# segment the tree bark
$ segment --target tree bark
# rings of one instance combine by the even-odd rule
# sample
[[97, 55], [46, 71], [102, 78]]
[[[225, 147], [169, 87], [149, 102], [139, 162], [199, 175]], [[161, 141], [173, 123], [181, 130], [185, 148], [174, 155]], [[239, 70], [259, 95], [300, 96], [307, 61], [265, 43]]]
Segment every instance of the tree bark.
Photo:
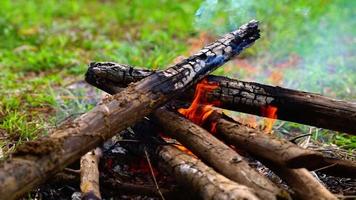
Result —
[[101, 200], [100, 188], [99, 183], [100, 172], [99, 171], [99, 162], [102, 155], [101, 149], [100, 148], [96, 148], [96, 149], [89, 152], [83, 156], [81, 157], [80, 164], [80, 168], [81, 182], [80, 186], [82, 194], [82, 200]]
[[160, 108], [154, 112], [154, 119], [159, 123], [158, 127], [161, 127], [166, 135], [176, 139], [200, 158], [211, 166], [220, 173], [230, 179], [247, 186], [253, 188], [261, 199], [288, 199], [290, 198], [288, 194], [266, 178], [250, 167], [243, 157], [242, 157], [232, 149], [219, 140], [202, 128], [188, 120], [178, 115], [163, 108]]
[[[283, 120], [295, 122], [347, 133], [356, 135], [356, 103], [333, 99], [316, 94], [288, 89], [276, 86], [272, 86], [251, 82], [246, 82], [232, 79], [225, 77], [209, 75], [206, 79], [210, 82], [219, 84], [218, 88], [208, 93], [208, 99], [212, 102], [220, 101], [219, 107], [226, 109], [267, 117], [263, 110], [269, 106], [277, 107], [277, 118]], [[110, 93], [112, 87], [126, 87], [129, 83], [138, 81], [148, 76], [160, 72], [136, 68], [126, 65], [108, 62], [94, 64], [87, 70], [91, 77], [87, 77], [88, 82]], [[194, 86], [182, 97], [185, 101], [190, 101], [194, 95]]]
[[183, 152], [174, 147], [165, 145], [158, 148], [157, 153], [162, 163], [164, 163], [165, 169], [169, 170], [173, 174], [174, 174], [180, 184], [185, 186], [194, 192], [198, 192], [202, 199], [217, 199], [235, 200], [239, 199], [244, 200], [255, 200], [259, 199], [255, 194], [253, 190], [243, 185], [238, 184], [223, 176], [219, 174], [215, 171], [194, 157]]
[[176, 96], [184, 92], [186, 88], [192, 85], [223, 64], [249, 46], [259, 37], [258, 22], [254, 20], [244, 25], [237, 30], [227, 34], [217, 41], [207, 46], [196, 54], [165, 70], [150, 76], [130, 86], [120, 93], [113, 96], [107, 99], [100, 105], [69, 123], [62, 126], [56, 130], [48, 137], [41, 138], [35, 141], [27, 142], [20, 146], [10, 159], [0, 164], [0, 199], [16, 199], [48, 179], [48, 178], [61, 170], [67, 165], [78, 159], [84, 154], [115, 134], [134, 124], [139, 120], [148, 115], [154, 110]]
[[232, 120], [231, 118], [224, 117], [224, 115], [214, 111], [212, 115], [209, 116], [208, 121], [216, 123], [216, 127], [217, 135], [229, 144], [231, 144], [244, 149], [255, 156], [272, 162], [278, 166], [283, 166], [291, 168], [306, 168], [309, 170], [314, 170], [324, 168], [321, 172], [336, 176], [347, 177], [356, 177], [355, 170], [356, 172], [356, 163], [349, 160], [342, 160], [326, 157], [319, 152], [301, 148], [297, 145], [284, 139], [274, 136], [270, 134], [266, 134], [261, 131], [252, 128]]

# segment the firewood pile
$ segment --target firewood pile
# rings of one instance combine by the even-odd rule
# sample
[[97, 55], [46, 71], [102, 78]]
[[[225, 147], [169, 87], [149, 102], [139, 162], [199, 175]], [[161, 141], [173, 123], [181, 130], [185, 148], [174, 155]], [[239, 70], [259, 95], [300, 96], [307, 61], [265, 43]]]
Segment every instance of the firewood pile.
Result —
[[[147, 70], [137, 67], [109, 62], [91, 63], [86, 74], [86, 82], [110, 94], [92, 110], [62, 125], [47, 137], [24, 143], [0, 167], [0, 199], [15, 199], [20, 198], [47, 181], [80, 183], [81, 193], [78, 198], [87, 199], [105, 199], [108, 195], [125, 194], [133, 194], [155, 197], [159, 199], [298, 199], [338, 199], [316, 176], [314, 171], [336, 177], [351, 179], [356, 178], [356, 164], [354, 160], [337, 158], [296, 144], [298, 138], [286, 139], [280, 138], [270, 133], [270, 127], [275, 119], [280, 119], [352, 134], [356, 134], [356, 103], [332, 99], [315, 94], [255, 83], [236, 80], [225, 77], [208, 75], [213, 71], [253, 44], [260, 36], [258, 22], [253, 20], [234, 31], [225, 35], [193, 55], [161, 71]], [[270, 125], [263, 128], [252, 127], [224, 113], [222, 109], [237, 111], [269, 118]], [[114, 171], [131, 174], [135, 171], [144, 169], [146, 176], [135, 179], [152, 183], [150, 187], [146, 185], [117, 181]], [[135, 155], [135, 159], [126, 160], [112, 155], [113, 152], [127, 156], [129, 152]], [[120, 170], [111, 166], [121, 162], [136, 163], [137, 167], [122, 164]], [[70, 170], [66, 167], [78, 162], [81, 170]], [[263, 174], [261, 168], [268, 172]]]

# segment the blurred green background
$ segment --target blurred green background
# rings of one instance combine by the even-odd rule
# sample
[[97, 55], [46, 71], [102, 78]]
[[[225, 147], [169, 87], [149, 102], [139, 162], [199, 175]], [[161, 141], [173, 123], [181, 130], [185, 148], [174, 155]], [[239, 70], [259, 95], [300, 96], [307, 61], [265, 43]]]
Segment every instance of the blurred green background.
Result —
[[[209, 0], [203, 1], [163, 0], [159, 1], [143, 0], [100, 1], [2, 0], [0, 4], [0, 144], [2, 154], [13, 150], [16, 144], [47, 134], [49, 129], [58, 121], [58, 112], [64, 105], [74, 107], [77, 112], [84, 112], [94, 105], [82, 103], [86, 96], [58, 93], [70, 83], [82, 80], [89, 61], [112, 61], [150, 68], [163, 68], [179, 56], [187, 56], [218, 35], [231, 30], [253, 18], [260, 20], [263, 32], [260, 40], [238, 58], [214, 73], [246, 80], [278, 85], [320, 93], [327, 96], [356, 101], [356, 69], [355, 65], [356, 41], [356, 1], [348, 0], [316, 0], [312, 1], [292, 0], [251, 1], [245, 0]], [[349, 149], [356, 149], [356, 138], [320, 129], [314, 129], [313, 139], [323, 142], [332, 142]], [[296, 131], [300, 133], [309, 132], [310, 127], [284, 122], [280, 132]]]

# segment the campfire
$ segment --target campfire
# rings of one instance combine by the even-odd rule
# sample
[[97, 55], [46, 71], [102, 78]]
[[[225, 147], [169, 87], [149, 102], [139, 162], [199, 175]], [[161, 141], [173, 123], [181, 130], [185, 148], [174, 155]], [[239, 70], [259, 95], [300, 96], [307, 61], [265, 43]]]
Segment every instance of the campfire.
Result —
[[[0, 167], [0, 183], [1, 199], [16, 199], [53, 177], [61, 181], [68, 180], [68, 173], [75, 177], [69, 180], [80, 183], [81, 199], [102, 199], [103, 191], [110, 193], [109, 188], [124, 193], [156, 197], [160, 199], [184, 199], [188, 198], [219, 199], [337, 199], [315, 175], [314, 171], [338, 177], [356, 178], [356, 165], [354, 161], [327, 156], [317, 151], [298, 146], [295, 142], [297, 138], [289, 140], [275, 136], [270, 132], [276, 119], [285, 120], [352, 134], [356, 134], [356, 104], [328, 98], [320, 95], [223, 77], [208, 74], [234, 57], [255, 42], [260, 36], [257, 21], [253, 20], [205, 47], [197, 53], [162, 71], [147, 70], [132, 66], [108, 62], [91, 63], [86, 74], [86, 82], [110, 94], [92, 110], [72, 121], [64, 123], [49, 136], [25, 143]], [[224, 113], [223, 109], [251, 114], [266, 118], [264, 127], [254, 127]], [[144, 180], [150, 183], [151, 187], [116, 180], [113, 170], [132, 174], [144, 174]], [[251, 163], [261, 166], [278, 179], [274, 180], [257, 170]], [[123, 155], [136, 154], [129, 159], [123, 160], [111, 155], [113, 149]], [[80, 172], [65, 168], [80, 159]], [[117, 162], [128, 162], [119, 169], [114, 167]], [[192, 194], [184, 192], [187, 188]], [[170, 184], [173, 188], [162, 184]]]

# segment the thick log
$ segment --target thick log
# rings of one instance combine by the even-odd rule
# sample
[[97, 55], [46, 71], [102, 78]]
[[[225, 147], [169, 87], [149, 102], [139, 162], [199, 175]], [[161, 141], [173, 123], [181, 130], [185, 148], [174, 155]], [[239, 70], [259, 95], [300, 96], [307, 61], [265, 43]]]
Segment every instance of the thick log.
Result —
[[80, 171], [81, 181], [80, 186], [82, 194], [82, 200], [101, 200], [100, 188], [99, 183], [99, 178], [100, 174], [99, 169], [99, 162], [102, 155], [101, 149], [100, 148], [96, 148], [96, 149], [89, 152], [83, 156], [81, 157], [80, 164]]
[[309, 170], [315, 170], [320, 169], [321, 172], [336, 176], [347, 177], [356, 177], [355, 170], [356, 172], [356, 163], [349, 160], [343, 160], [325, 157], [324, 155], [319, 152], [302, 148], [291, 142], [282, 138], [278, 138], [271, 134], [266, 134], [256, 129], [247, 126], [223, 115], [215, 111], [209, 116], [208, 121], [216, 123], [216, 129], [218, 136], [228, 143], [244, 149], [255, 156], [272, 162], [278, 166], [285, 166], [291, 168], [306, 168]]
[[45, 181], [57, 172], [61, 171], [64, 167], [78, 159], [87, 152], [97, 146], [117, 133], [132, 125], [145, 116], [149, 115], [152, 111], [161, 106], [174, 97], [184, 92], [186, 88], [192, 85], [223, 64], [249, 46], [259, 37], [258, 22], [254, 20], [244, 25], [237, 30], [227, 34], [217, 41], [207, 46], [196, 54], [165, 70], [155, 74], [136, 83], [131, 85], [122, 92], [107, 99], [100, 105], [69, 123], [62, 126], [56, 130], [48, 137], [41, 138], [35, 141], [27, 142], [18, 148], [11, 158], [0, 164], [0, 199], [5, 199], [9, 200], [18, 198]]
[[245, 200], [255, 200], [259, 199], [255, 194], [253, 190], [245, 186], [232, 181], [229, 179], [219, 174], [211, 168], [207, 166], [203, 163], [194, 157], [183, 152], [174, 147], [166, 145], [158, 148], [157, 152], [158, 156], [164, 164], [166, 170], [167, 169], [172, 173], [173, 173], [182, 186], [184, 185], [195, 192], [199, 193], [202, 199], [219, 199], [234, 200], [238, 199]]
[[[305, 124], [356, 135], [356, 103], [333, 99], [320, 95], [312, 93], [288, 89], [276, 86], [272, 86], [251, 82], [246, 82], [232, 79], [225, 77], [209, 75], [207, 79], [210, 83], [219, 84], [218, 88], [208, 93], [208, 99], [212, 102], [220, 101], [219, 107], [226, 109], [267, 117], [263, 110], [269, 106], [277, 107], [277, 118], [283, 120]], [[136, 68], [126, 65], [109, 62], [103, 62], [94, 64], [89, 70], [95, 77], [96, 83], [102, 87], [102, 89], [110, 93], [111, 91], [107, 85], [113, 85], [119, 87], [126, 87], [129, 83], [138, 81], [159, 71], [154, 71]], [[195, 93], [192, 87], [182, 98], [185, 100], [190, 101]], [[93, 82], [89, 79], [88, 82]]]
[[154, 119], [159, 123], [158, 127], [162, 128], [165, 134], [177, 140], [190, 150], [196, 155], [220, 173], [230, 179], [247, 186], [253, 188], [261, 199], [290, 199], [289, 195], [265, 177], [250, 167], [243, 157], [202, 128], [188, 120], [164, 108], [160, 108], [154, 112]]
[[288, 168], [285, 164], [289, 165], [288, 160], [294, 165], [305, 165], [305, 163], [313, 163], [316, 158], [320, 154], [297, 147], [296, 145], [285, 140], [275, 138], [269, 134], [265, 134], [261, 131], [250, 128], [240, 123], [225, 120], [222, 115], [215, 111], [208, 120], [216, 122], [216, 134], [228, 144], [234, 145], [237, 148], [243, 149], [247, 151], [251, 154], [259, 157], [261, 161], [287, 183], [294, 192], [293, 196], [299, 199], [304, 200], [315, 199], [317, 200], [338, 199], [329, 191], [307, 170], [305, 168], [293, 169]]

